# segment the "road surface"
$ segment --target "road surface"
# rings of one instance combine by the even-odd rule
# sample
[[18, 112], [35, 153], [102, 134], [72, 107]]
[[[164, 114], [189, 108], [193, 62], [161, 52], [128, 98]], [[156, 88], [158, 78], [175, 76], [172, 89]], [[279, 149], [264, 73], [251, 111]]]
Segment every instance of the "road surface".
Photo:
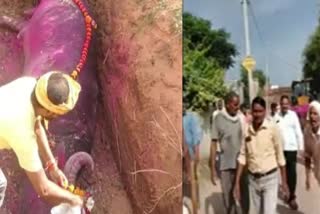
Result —
[[[304, 186], [305, 179], [303, 166], [299, 164], [298, 167], [297, 201], [299, 205], [299, 211], [292, 211], [285, 205], [279, 200], [278, 203], [278, 214], [319, 214], [320, 204], [320, 187], [316, 184], [314, 178], [312, 181], [312, 189], [308, 193], [305, 189], [305, 184]], [[213, 186], [210, 180], [209, 169], [203, 161], [199, 170], [200, 178], [200, 210], [199, 214], [224, 214], [222, 207], [223, 202], [222, 199], [220, 183], [221, 182], [217, 181], [217, 186]]]

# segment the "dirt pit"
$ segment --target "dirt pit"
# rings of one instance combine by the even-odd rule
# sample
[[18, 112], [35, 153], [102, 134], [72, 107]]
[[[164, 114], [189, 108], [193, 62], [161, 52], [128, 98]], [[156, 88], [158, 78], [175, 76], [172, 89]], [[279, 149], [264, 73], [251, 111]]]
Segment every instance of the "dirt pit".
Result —
[[[181, 212], [182, 179], [181, 172], [181, 155], [182, 67], [181, 18], [182, 1], [174, 0], [147, 1], [139, 0], [123, 0], [119, 1], [105, 0], [91, 0], [89, 3], [98, 23], [97, 54], [100, 91], [100, 103], [98, 107], [99, 120], [96, 125], [96, 135], [91, 153], [95, 163], [95, 172], [88, 175], [84, 170], [79, 179], [85, 179], [94, 190], [95, 207], [92, 213], [105, 214], [177, 213]], [[19, 168], [13, 153], [1, 151], [0, 156], [0, 165], [8, 179], [8, 187], [4, 207], [0, 209], [0, 213], [24, 214], [19, 205], [24, 199], [19, 197], [23, 179], [26, 179], [24, 174]], [[25, 9], [31, 8], [35, 1], [1, 0], [0, 14], [19, 17]], [[9, 30], [1, 28], [0, 35], [0, 44], [14, 42], [15, 37]], [[23, 64], [23, 59], [13, 55], [9, 57], [6, 53], [12, 49], [0, 49], [0, 57], [5, 57], [16, 60], [17, 66]], [[0, 85], [17, 77], [0, 68], [1, 75]], [[15, 50], [22, 49], [18, 45]]]

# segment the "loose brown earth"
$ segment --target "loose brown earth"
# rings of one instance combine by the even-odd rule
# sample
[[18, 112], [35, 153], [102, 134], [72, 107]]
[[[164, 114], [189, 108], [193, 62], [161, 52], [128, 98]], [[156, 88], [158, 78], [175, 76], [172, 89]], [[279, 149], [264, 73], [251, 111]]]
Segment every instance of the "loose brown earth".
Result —
[[[98, 47], [99, 80], [101, 96], [99, 108], [99, 120], [96, 128], [97, 132], [92, 152], [96, 165], [95, 171], [92, 176], [85, 173], [81, 177], [89, 180], [95, 192], [94, 196], [96, 203], [93, 213], [104, 214], [179, 213], [181, 209], [181, 108], [182, 45], [181, 40], [181, 1], [175, 0], [148, 1], [142, 0], [124, 0], [120, 1], [104, 0], [93, 0], [89, 2], [96, 16], [99, 28]], [[24, 175], [19, 168], [13, 154], [6, 152], [0, 152], [0, 166], [4, 170], [9, 182], [4, 208], [0, 210], [0, 213], [19, 213], [17, 206], [22, 199], [18, 197]], [[0, 0], [0, 14], [19, 16], [23, 10], [31, 7], [33, 0]], [[1, 29], [1, 34], [9, 33], [6, 29]]]

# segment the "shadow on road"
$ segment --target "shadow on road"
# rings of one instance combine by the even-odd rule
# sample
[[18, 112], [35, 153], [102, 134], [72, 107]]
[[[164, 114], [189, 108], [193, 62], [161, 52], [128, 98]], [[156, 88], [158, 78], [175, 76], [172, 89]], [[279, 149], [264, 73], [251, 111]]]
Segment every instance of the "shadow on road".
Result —
[[300, 211], [294, 211], [287, 207], [283, 205], [278, 205], [278, 213], [281, 214], [306, 214]]
[[[214, 213], [221, 214], [225, 214], [225, 212], [223, 208], [223, 204], [222, 193], [213, 193], [212, 195], [208, 196], [205, 200], [205, 214], [210, 214]], [[211, 210], [210, 208], [211, 206]]]

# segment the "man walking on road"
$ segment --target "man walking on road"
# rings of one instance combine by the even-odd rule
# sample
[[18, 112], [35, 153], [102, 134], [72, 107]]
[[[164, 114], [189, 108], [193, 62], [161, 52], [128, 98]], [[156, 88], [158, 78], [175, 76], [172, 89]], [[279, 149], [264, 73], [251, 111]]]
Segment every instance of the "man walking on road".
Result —
[[272, 121], [276, 123], [278, 119], [278, 108], [277, 110], [278, 104], [274, 102], [272, 104], [271, 102], [270, 109], [270, 113], [269, 117], [270, 121]]
[[199, 161], [200, 157], [199, 150], [200, 143], [202, 139], [202, 131], [201, 126], [197, 117], [194, 113], [187, 111], [187, 105], [184, 100], [183, 107], [183, 125], [184, 145], [184, 168], [186, 172], [188, 182], [191, 188], [191, 197], [193, 205], [193, 213], [196, 214], [199, 207], [199, 197], [198, 178], [197, 174]]
[[[215, 186], [216, 161], [217, 145], [219, 141], [221, 148], [219, 156], [220, 161], [219, 168], [221, 172], [221, 184], [223, 195], [224, 206], [227, 214], [234, 214], [238, 213], [236, 204], [232, 194], [236, 173], [237, 159], [240, 149], [241, 144], [243, 137], [242, 123], [238, 113], [240, 100], [238, 95], [234, 92], [230, 92], [225, 98], [225, 110], [216, 115], [213, 121], [212, 126], [212, 132], [211, 155], [210, 159], [211, 163], [211, 171], [212, 181]], [[244, 200], [248, 197], [247, 192], [248, 192], [245, 178], [243, 181], [243, 194], [242, 207], [245, 214], [248, 210], [248, 200]]]
[[223, 101], [221, 100], [220, 99], [217, 103], [217, 109], [213, 112], [212, 117], [212, 119], [213, 121], [216, 116], [218, 114], [223, 110], [224, 106], [223, 105]]
[[[312, 101], [310, 104], [310, 109], [309, 107], [308, 115], [309, 121], [304, 130], [305, 152], [305, 156], [306, 188], [308, 192], [310, 189], [310, 184], [311, 174], [313, 170], [313, 172], [315, 177], [319, 185], [320, 185], [320, 103], [317, 101]], [[313, 164], [313, 169], [312, 171], [311, 164]]]
[[199, 147], [202, 137], [202, 131], [200, 123], [195, 113], [188, 111], [187, 112], [186, 105], [187, 105], [184, 101], [183, 112], [183, 126], [184, 132], [185, 142], [188, 148], [189, 153], [192, 159], [198, 161], [199, 159]]
[[294, 111], [290, 110], [290, 101], [289, 97], [285, 95], [281, 97], [280, 102], [281, 110], [279, 114], [278, 120], [278, 124], [284, 141], [284, 153], [286, 161], [287, 182], [289, 187], [289, 196], [286, 202], [287, 202], [290, 208], [294, 210], [298, 210], [298, 205], [296, 201], [296, 196], [297, 172], [296, 168], [297, 158], [297, 154], [298, 150], [302, 151], [304, 146], [303, 140], [303, 136], [299, 119], [297, 115]]
[[284, 192], [288, 192], [286, 177], [285, 162], [282, 146], [282, 139], [276, 124], [269, 120], [265, 119], [266, 111], [266, 103], [263, 98], [257, 97], [252, 101], [253, 123], [248, 128], [245, 133], [245, 138], [242, 144], [238, 160], [239, 165], [238, 166], [234, 192], [234, 196], [237, 201], [242, 201], [240, 185], [240, 180], [244, 167], [248, 167], [249, 175], [250, 214], [258, 214], [262, 213], [267, 214], [276, 214], [278, 188], [279, 184], [277, 169], [280, 167], [283, 187]]

